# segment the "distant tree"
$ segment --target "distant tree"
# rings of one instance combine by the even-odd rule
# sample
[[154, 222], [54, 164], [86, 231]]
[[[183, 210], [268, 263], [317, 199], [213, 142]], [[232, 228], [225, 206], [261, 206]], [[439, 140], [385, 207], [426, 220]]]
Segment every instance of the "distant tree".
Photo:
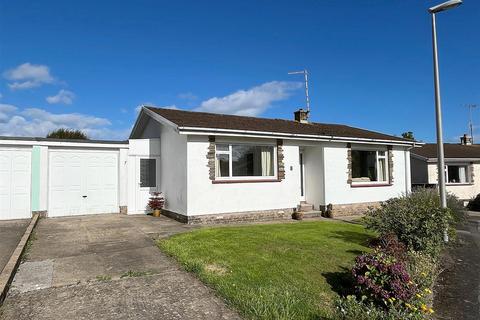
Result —
[[401, 134], [403, 138], [411, 140], [415, 140], [413, 133], [414, 132], [409, 131], [407, 132], [405, 132]]
[[61, 128], [51, 132], [46, 136], [47, 138], [64, 139], [71, 139], [88, 140], [88, 139], [87, 135], [83, 132], [79, 130], [69, 129], [65, 128]]

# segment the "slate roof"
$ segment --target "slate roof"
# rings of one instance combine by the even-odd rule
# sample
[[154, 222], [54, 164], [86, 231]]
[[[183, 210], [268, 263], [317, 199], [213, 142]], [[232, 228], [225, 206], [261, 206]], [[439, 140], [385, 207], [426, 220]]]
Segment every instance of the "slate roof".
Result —
[[[480, 158], [480, 145], [468, 145], [454, 144], [444, 143], [444, 152], [445, 158], [470, 158], [468, 159], [476, 158]], [[416, 148], [411, 150], [412, 153], [421, 156], [425, 158], [437, 158], [437, 144], [426, 144], [420, 148]]]
[[296, 121], [290, 120], [263, 118], [230, 115], [169, 109], [150, 107], [145, 107], [180, 127], [187, 127], [217, 129], [241, 130], [271, 132], [277, 133], [328, 136], [332, 136], [350, 138], [356, 138], [380, 140], [389, 140], [414, 143], [413, 141], [394, 136], [372, 131], [339, 124], [311, 123], [301, 123]]

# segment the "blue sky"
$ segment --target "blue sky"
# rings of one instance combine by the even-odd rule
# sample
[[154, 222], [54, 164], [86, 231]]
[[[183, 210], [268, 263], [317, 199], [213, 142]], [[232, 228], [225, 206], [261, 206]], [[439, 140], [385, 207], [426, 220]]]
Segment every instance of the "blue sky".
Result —
[[[405, 131], [413, 131], [418, 139], [432, 142], [435, 138], [430, 18], [425, 9], [441, 1], [400, 0], [224, 1], [14, 1], [0, 0], [0, 135], [43, 136], [55, 127], [66, 126], [83, 129], [93, 138], [125, 139], [136, 116], [135, 107], [143, 103], [187, 109], [292, 119], [293, 110], [305, 103], [299, 76], [291, 76], [286, 72], [306, 68], [311, 72], [312, 121], [341, 123], [398, 135]], [[465, 104], [478, 103], [479, 107], [474, 113], [474, 121], [479, 127], [476, 133], [480, 136], [480, 1], [465, 0], [462, 7], [438, 15], [440, 60], [445, 134], [446, 141], [455, 141], [467, 130], [468, 114]]]

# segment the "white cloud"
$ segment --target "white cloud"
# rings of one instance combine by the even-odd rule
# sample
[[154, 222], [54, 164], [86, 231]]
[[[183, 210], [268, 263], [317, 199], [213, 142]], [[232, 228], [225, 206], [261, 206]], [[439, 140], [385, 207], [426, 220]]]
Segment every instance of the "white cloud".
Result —
[[127, 139], [131, 128], [112, 129], [110, 120], [85, 114], [75, 113], [52, 113], [43, 109], [35, 108], [27, 108], [22, 110], [12, 105], [0, 104], [0, 136], [25, 136], [44, 137], [50, 132], [56, 129], [61, 128], [79, 129], [83, 131], [92, 139], [105, 139], [110, 140]]
[[264, 112], [273, 102], [287, 99], [293, 92], [301, 87], [301, 83], [297, 82], [272, 81], [246, 90], [239, 90], [229, 95], [222, 97], [217, 97], [211, 98], [202, 102], [196, 111], [203, 111], [207, 112], [231, 114], [237, 115], [256, 116]]
[[8, 85], [10, 89], [14, 90], [21, 89], [27, 89], [31, 88], [38, 87], [44, 84], [53, 83], [55, 80], [53, 76], [50, 73], [49, 67], [45, 65], [35, 65], [27, 62], [18, 66], [15, 68], [6, 71], [3, 75], [7, 80], [11, 81]]
[[3, 121], [9, 118], [9, 115], [17, 110], [17, 109], [15, 106], [7, 104], [0, 104], [0, 121]]
[[56, 95], [47, 97], [46, 100], [49, 104], [58, 104], [60, 103], [69, 105], [73, 103], [73, 99], [75, 98], [75, 94], [72, 92], [67, 90], [61, 89]]

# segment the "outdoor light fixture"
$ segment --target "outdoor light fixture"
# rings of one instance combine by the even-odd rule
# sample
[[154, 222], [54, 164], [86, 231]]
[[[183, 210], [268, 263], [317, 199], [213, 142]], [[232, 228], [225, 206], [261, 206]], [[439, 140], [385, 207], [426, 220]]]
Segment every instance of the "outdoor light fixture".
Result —
[[[456, 7], [462, 4], [462, 0], [451, 0], [433, 7], [428, 10], [431, 14], [432, 22], [432, 35], [433, 51], [434, 73], [435, 104], [436, 120], [437, 148], [438, 179], [438, 184], [441, 207], [443, 208], [447, 208], [446, 188], [445, 181], [445, 167], [444, 152], [443, 139], [442, 118], [442, 114], [440, 90], [439, 70], [437, 37], [436, 22], [436, 13], [448, 10]], [[444, 236], [444, 241], [448, 243], [448, 234], [445, 229]]]
[[436, 13], [454, 8], [462, 4], [462, 0], [451, 0], [430, 8], [429, 11], [431, 13]]

